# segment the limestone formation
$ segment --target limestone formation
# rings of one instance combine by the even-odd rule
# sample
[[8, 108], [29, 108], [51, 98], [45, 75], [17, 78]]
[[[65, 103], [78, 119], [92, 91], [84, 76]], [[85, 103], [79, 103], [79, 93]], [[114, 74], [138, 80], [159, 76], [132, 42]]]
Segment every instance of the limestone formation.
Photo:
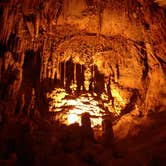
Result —
[[[166, 22], [165, 1], [155, 0], [122, 0], [118, 1], [108, 0], [56, 0], [58, 1], [50, 0], [34, 0], [30, 1], [24, 0], [11, 0], [7, 1], [3, 0], [0, 3], [0, 23], [1, 27], [0, 34], [0, 100], [7, 103], [10, 101], [12, 106], [8, 105], [6, 109], [13, 113], [16, 111], [17, 103], [21, 102], [22, 94], [24, 94], [25, 99], [24, 103], [20, 103], [21, 112], [23, 111], [28, 115], [29, 108], [34, 108], [39, 111], [42, 115], [46, 115], [49, 111], [49, 102], [47, 96], [47, 92], [52, 92], [54, 88], [63, 88], [68, 94], [72, 94], [74, 97], [82, 93], [91, 93], [94, 99], [98, 101], [98, 105], [107, 111], [111, 111], [121, 116], [134, 110], [138, 109], [141, 115], [148, 115], [154, 112], [158, 112], [165, 109], [166, 79]], [[64, 105], [65, 114], [67, 108]]]

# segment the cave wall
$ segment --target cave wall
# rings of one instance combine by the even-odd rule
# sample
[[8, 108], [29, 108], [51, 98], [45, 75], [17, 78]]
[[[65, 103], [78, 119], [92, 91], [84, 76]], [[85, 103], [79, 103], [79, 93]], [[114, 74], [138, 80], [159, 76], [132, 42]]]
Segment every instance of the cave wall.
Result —
[[[0, 91], [1, 101], [5, 106], [11, 108], [5, 103], [10, 101], [13, 105], [11, 111], [14, 112], [19, 101], [21, 109], [25, 105], [31, 105], [33, 99], [38, 104], [45, 101], [43, 93], [50, 86], [50, 82], [54, 82], [55, 80], [60, 78], [59, 64], [72, 58], [75, 63], [79, 63], [87, 66], [96, 65], [101, 73], [107, 77], [113, 74], [113, 86], [123, 93], [132, 91], [136, 89], [138, 92], [135, 104], [139, 105], [139, 109], [145, 114], [158, 108], [164, 105], [166, 89], [165, 83], [166, 55], [166, 16], [165, 9], [152, 1], [144, 0], [139, 0], [135, 1], [131, 0], [119, 1], [105, 0], [101, 1], [91, 0], [78, 0], [59, 0], [55, 1], [51, 0], [43, 1], [36, 0], [30, 1], [8, 0], [10, 1], [1, 1], [0, 5], [2, 10], [1, 17], [1, 22], [0, 45], [1, 49], [0, 60], [0, 79], [1, 87]], [[31, 70], [28, 82], [31, 83], [25, 83], [25, 70]], [[31, 62], [30, 58], [25, 58], [28, 51], [30, 56], [34, 56], [33, 61], [40, 61], [39, 63]], [[28, 84], [32, 85], [29, 91], [27, 88]], [[26, 92], [30, 96], [25, 100]], [[30, 68], [34, 65], [37, 65], [37, 68]], [[36, 74], [32, 70], [39, 70]], [[124, 101], [128, 96], [124, 95]], [[25, 68], [25, 63], [28, 63], [27, 67]], [[38, 77], [33, 84], [35, 77]], [[38, 110], [41, 106], [36, 106]]]

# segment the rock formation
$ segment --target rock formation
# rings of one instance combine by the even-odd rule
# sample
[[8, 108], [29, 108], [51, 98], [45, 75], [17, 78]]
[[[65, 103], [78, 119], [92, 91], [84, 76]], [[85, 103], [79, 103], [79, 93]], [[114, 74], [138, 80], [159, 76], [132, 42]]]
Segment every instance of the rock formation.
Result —
[[[92, 124], [97, 124], [93, 129], [98, 131], [101, 127], [96, 121], [101, 122], [102, 115], [113, 113], [113, 129], [115, 133], [115, 139], [123, 139], [130, 136], [136, 136], [141, 129], [139, 125], [148, 127], [146, 120], [151, 116], [162, 114], [166, 109], [166, 0], [120, 0], [116, 1], [110, 0], [9, 0], [1, 0], [0, 3], [0, 105], [0, 129], [3, 129], [5, 125], [15, 123], [16, 119], [22, 125], [20, 119], [24, 119], [30, 127], [29, 134], [36, 129], [40, 131], [40, 127], [47, 132], [50, 131], [51, 122], [63, 127], [56, 131], [58, 133], [52, 141], [56, 144], [56, 154], [60, 152], [60, 156], [56, 156], [55, 160], [59, 162], [58, 157], [63, 159], [63, 140], [65, 143], [65, 134], [66, 128], [60, 123], [67, 120], [67, 116], [72, 109], [73, 118], [79, 119], [82, 113], [92, 111], [91, 118], [93, 118]], [[91, 150], [96, 148], [98, 151], [93, 153], [93, 158], [100, 151], [100, 147], [92, 144]], [[71, 130], [75, 130], [80, 134], [79, 124], [71, 126]], [[164, 123], [157, 121], [157, 124], [164, 127]], [[76, 143], [76, 147], [80, 146], [80, 140]], [[42, 150], [47, 154], [48, 149]], [[155, 125], [155, 123], [151, 122], [149, 124]], [[161, 134], [159, 138], [163, 138]], [[50, 142], [49, 147], [52, 146]]]
[[[40, 1], [36, 0], [32, 1], [21, 1], [15, 0], [13, 1], [1, 1], [1, 31], [0, 36], [1, 46], [0, 69], [1, 73], [0, 78], [1, 86], [0, 93], [2, 101], [12, 101], [13, 105], [13, 113], [15, 110], [16, 104], [20, 98], [21, 94], [25, 93], [25, 105], [29, 105], [33, 89], [33, 93], [37, 93], [35, 99], [37, 104], [43, 98], [41, 90], [43, 88], [47, 89], [51, 82], [58, 80], [65, 86], [66, 82], [70, 82], [78, 83], [79, 81], [74, 74], [81, 75], [77, 66], [75, 72], [73, 68], [73, 76], [68, 80], [65, 68], [62, 75], [62, 69], [71, 58], [73, 65], [81, 65], [87, 69], [96, 66], [98, 71], [107, 79], [111, 76], [111, 91], [117, 88], [126, 103], [122, 111], [132, 111], [136, 106], [143, 114], [147, 114], [151, 111], [156, 111], [164, 105], [165, 101], [164, 97], [166, 92], [165, 81], [166, 41], [165, 28], [166, 30], [165, 9], [159, 6], [156, 2], [145, 0], [139, 0], [135, 1], [129, 0], [115, 2], [110, 0], [108, 1], [82, 0], [78, 1], [74, 0]], [[161, 5], [165, 2], [158, 1]], [[40, 109], [38, 105], [36, 104], [36, 108]], [[81, 82], [80, 84], [76, 86], [81, 86]], [[100, 87], [101, 85], [95, 85]]]
[[[0, 7], [0, 121], [0, 165], [7, 165], [5, 158], [9, 159], [8, 166], [17, 163], [35, 165], [69, 165], [118, 165], [165, 165], [165, 136], [166, 85], [166, 0], [160, 0], [56, 0], [0, 0]], [[110, 156], [108, 144], [112, 144], [111, 137], [117, 149], [115, 156]], [[102, 117], [110, 115], [111, 120], [103, 121], [103, 140], [100, 138]], [[89, 144], [81, 135], [88, 136], [87, 130], [92, 137], [94, 131], [95, 136]], [[84, 126], [80, 128], [81, 115], [88, 113], [88, 119], [85, 118]], [[124, 156], [118, 154], [119, 147], [124, 150]], [[69, 121], [78, 123], [69, 125]], [[104, 141], [104, 147], [100, 141]], [[120, 156], [122, 160], [116, 160]]]

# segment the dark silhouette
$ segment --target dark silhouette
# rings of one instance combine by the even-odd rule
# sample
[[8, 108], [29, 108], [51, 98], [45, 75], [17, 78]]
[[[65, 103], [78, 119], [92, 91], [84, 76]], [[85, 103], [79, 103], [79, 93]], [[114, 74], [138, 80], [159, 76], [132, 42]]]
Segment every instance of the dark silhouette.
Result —
[[114, 135], [113, 131], [111, 118], [110, 115], [107, 115], [103, 117], [102, 126], [102, 143], [105, 148], [111, 148], [114, 152], [115, 148], [115, 142]]
[[89, 141], [94, 141], [94, 133], [92, 128], [91, 127], [90, 114], [86, 112], [82, 114], [81, 119], [81, 131], [83, 142], [86, 141], [84, 142]]

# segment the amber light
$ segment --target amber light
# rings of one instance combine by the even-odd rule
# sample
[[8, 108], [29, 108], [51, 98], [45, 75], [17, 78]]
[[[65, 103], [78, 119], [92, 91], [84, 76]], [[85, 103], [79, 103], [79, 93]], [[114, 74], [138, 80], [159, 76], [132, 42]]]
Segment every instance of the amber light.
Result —
[[102, 120], [102, 116], [106, 114], [106, 108], [108, 112], [113, 112], [117, 117], [120, 113], [121, 109], [125, 104], [125, 102], [118, 91], [119, 90], [114, 89], [112, 93], [115, 99], [115, 107], [113, 107], [112, 102], [113, 101], [108, 101], [108, 96], [104, 93], [97, 97], [95, 96], [97, 96], [94, 92], [93, 94], [86, 92], [87, 93], [83, 93], [79, 96], [76, 96], [72, 94], [73, 93], [69, 94], [62, 88], [55, 88], [52, 92], [47, 94], [47, 97], [51, 99], [49, 105], [49, 111], [52, 112], [52, 111], [57, 113], [56, 117], [55, 115], [55, 120], [59, 120], [62, 123], [69, 125], [76, 122], [80, 124], [81, 126], [81, 115], [86, 112], [90, 113], [91, 119], [91, 123], [92, 127], [99, 126], [101, 126]]
[[68, 124], [72, 124], [78, 122], [78, 118], [79, 119], [77, 114], [70, 114], [69, 113], [68, 118], [67, 120]]

